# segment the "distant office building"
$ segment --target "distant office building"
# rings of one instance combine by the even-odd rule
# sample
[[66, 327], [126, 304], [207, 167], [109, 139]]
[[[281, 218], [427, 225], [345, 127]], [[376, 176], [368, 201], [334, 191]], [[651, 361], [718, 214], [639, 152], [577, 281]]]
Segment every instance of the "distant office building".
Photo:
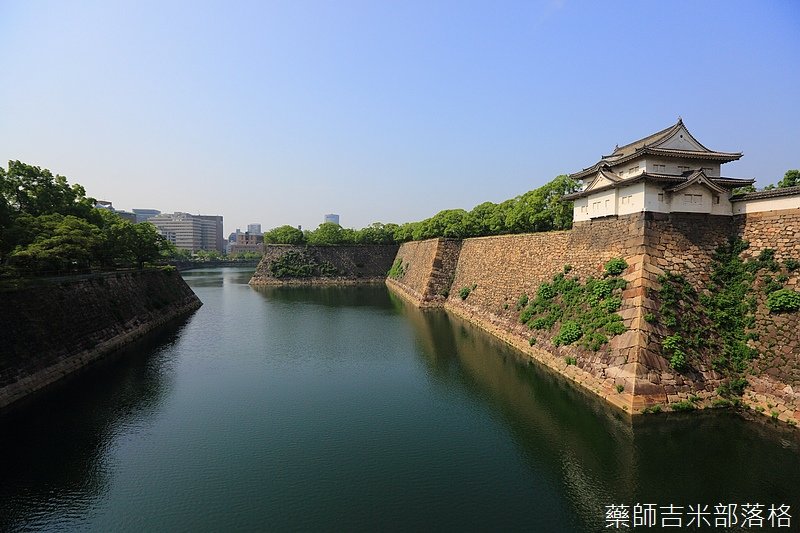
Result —
[[339, 225], [340, 223], [339, 221], [340, 219], [338, 214], [325, 214], [324, 217], [324, 223], [331, 223]]
[[192, 252], [203, 250], [210, 251], [214, 249], [224, 254], [225, 250], [222, 224], [223, 216], [196, 215], [180, 212], [169, 214], [158, 214], [149, 218], [148, 221], [155, 225], [161, 234], [178, 248]]
[[229, 255], [234, 255], [241, 252], [256, 252], [262, 254], [264, 253], [263, 235], [257, 234], [252, 234], [249, 232], [242, 233], [240, 232], [235, 234], [236, 239], [235, 242], [229, 242], [227, 251]]
[[118, 210], [114, 208], [112, 202], [101, 200], [97, 200], [95, 206], [95, 208], [108, 210], [115, 213], [122, 218], [130, 222], [135, 223], [136, 221], [136, 214], [122, 210]]
[[248, 224], [247, 229], [247, 233], [248, 233], [252, 235], [262, 235], [261, 224], [259, 223], [251, 223], [253, 224]]
[[160, 210], [150, 209], [132, 209], [133, 213], [135, 214], [136, 218], [135, 222], [139, 223], [148, 220], [153, 217], [161, 214]]

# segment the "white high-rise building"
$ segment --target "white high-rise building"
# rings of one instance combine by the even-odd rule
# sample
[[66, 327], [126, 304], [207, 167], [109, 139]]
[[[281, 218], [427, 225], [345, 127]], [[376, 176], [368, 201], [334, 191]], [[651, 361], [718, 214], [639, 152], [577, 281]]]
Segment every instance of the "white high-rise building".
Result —
[[324, 217], [324, 223], [333, 223], [339, 225], [340, 225], [339, 219], [340, 221], [340, 219], [338, 214], [325, 214]]

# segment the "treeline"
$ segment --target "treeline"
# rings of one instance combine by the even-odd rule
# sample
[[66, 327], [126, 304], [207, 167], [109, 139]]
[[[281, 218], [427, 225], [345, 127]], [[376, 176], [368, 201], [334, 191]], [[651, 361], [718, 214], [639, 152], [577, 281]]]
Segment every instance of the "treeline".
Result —
[[332, 223], [321, 224], [315, 231], [304, 231], [288, 225], [275, 228], [263, 234], [265, 243], [288, 244], [335, 245], [352, 244], [389, 244], [440, 237], [461, 239], [471, 237], [568, 229], [572, 227], [573, 215], [572, 203], [560, 200], [564, 195], [578, 190], [579, 184], [565, 175], [561, 175], [545, 185], [521, 195], [498, 204], [487, 202], [477, 205], [470, 211], [459, 209], [444, 210], [423, 221], [406, 223], [401, 225], [376, 223], [359, 230], [344, 228]]
[[96, 200], [87, 196], [84, 188], [77, 184], [69, 185], [65, 176], [53, 175], [49, 170], [10, 160], [7, 169], [0, 167], [0, 276], [12, 276], [24, 273], [62, 273], [135, 266], [141, 269], [145, 263], [175, 254], [174, 246], [161, 236], [151, 223], [132, 224], [109, 210], [95, 208]]
[[[770, 184], [762, 188], [761, 191], [800, 186], [800, 170], [796, 169], [790, 169], [785, 172], [784, 177], [775, 184]], [[734, 189], [733, 193], [737, 195], [759, 191], [753, 184], [748, 186]]]

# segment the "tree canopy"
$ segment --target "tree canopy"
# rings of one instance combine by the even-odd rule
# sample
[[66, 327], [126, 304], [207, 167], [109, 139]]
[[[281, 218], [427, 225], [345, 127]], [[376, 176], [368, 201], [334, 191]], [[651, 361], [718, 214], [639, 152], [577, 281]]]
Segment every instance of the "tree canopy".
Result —
[[95, 208], [96, 200], [86, 196], [85, 188], [77, 184], [69, 185], [65, 176], [53, 175], [51, 171], [17, 161], [9, 161], [7, 170], [0, 167], [0, 266], [5, 274], [83, 271], [93, 268], [103, 269], [134, 265], [142, 268], [145, 262], [151, 262], [174, 250], [173, 246], [161, 236], [151, 223], [132, 224], [109, 210]]
[[265, 243], [329, 245], [356, 244], [389, 244], [440, 237], [461, 239], [471, 237], [568, 229], [572, 227], [573, 212], [571, 202], [566, 202], [561, 199], [564, 195], [578, 190], [578, 183], [563, 174], [543, 186], [498, 204], [487, 202], [481, 203], [468, 212], [463, 209], [446, 209], [425, 220], [398, 225], [390, 223], [384, 224], [378, 222], [359, 230], [344, 228], [334, 223], [323, 223], [316, 230], [303, 232], [291, 226], [280, 226], [264, 234]]

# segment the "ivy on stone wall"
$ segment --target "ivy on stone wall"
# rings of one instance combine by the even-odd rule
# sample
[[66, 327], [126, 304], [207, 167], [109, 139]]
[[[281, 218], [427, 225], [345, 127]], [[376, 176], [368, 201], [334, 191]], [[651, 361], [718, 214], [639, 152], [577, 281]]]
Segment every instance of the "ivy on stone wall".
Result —
[[[589, 276], [583, 284], [578, 277], [566, 277], [571, 268], [567, 265], [563, 272], [553, 277], [552, 282], [541, 283], [534, 299], [523, 294], [518, 302], [524, 305], [519, 316], [519, 321], [535, 330], [557, 331], [552, 340], [556, 346], [577, 343], [588, 350], [597, 351], [608, 342], [609, 338], [622, 333], [627, 330], [617, 312], [622, 304], [621, 294], [628, 283], [618, 275], [628, 267], [624, 260], [618, 259], [606, 272], [605, 277], [598, 279]], [[622, 263], [625, 267], [619, 268]]]
[[741, 255], [750, 245], [741, 239], [731, 239], [726, 245], [718, 248], [714, 254], [709, 282], [700, 295], [682, 275], [669, 273], [659, 277], [661, 288], [658, 294], [661, 305], [656, 321], [666, 328], [669, 333], [662, 342], [663, 354], [668, 357], [672, 368], [680, 373], [699, 369], [711, 355], [711, 368], [728, 378], [718, 391], [723, 396], [740, 395], [746, 385], [744, 376], [750, 369], [750, 364], [759, 354], [749, 341], [757, 339], [755, 316], [758, 290], [767, 294], [767, 306], [771, 312], [792, 311], [790, 302], [796, 297], [800, 309], [800, 293], [782, 288], [788, 277], [782, 270], [791, 271], [792, 259], [782, 266], [774, 258], [774, 250], [764, 249], [756, 258], [744, 260]]
[[338, 271], [332, 264], [326, 261], [319, 261], [309, 252], [291, 250], [270, 262], [269, 269], [273, 276], [280, 279], [287, 278], [333, 277], [337, 275]]

